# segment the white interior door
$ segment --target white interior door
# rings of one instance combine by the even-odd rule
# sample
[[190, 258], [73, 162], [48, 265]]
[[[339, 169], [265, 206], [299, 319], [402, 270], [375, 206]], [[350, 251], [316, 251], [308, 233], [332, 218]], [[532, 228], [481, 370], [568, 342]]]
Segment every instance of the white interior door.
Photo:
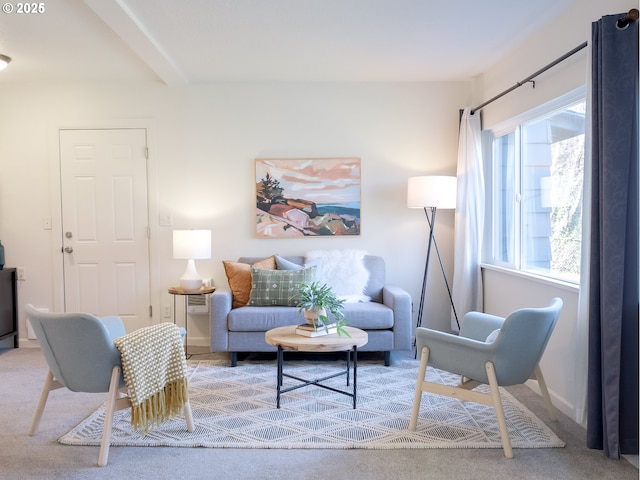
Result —
[[60, 137], [63, 253], [65, 310], [89, 312], [100, 316], [117, 315], [122, 318], [128, 332], [150, 324], [149, 241], [148, 226], [146, 129], [107, 129], [103, 130], [60, 130]]

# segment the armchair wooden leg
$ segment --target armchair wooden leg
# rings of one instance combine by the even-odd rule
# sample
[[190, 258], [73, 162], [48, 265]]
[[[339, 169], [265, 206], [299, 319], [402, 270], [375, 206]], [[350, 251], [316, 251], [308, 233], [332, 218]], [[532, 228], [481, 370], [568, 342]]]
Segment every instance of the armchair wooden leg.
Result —
[[548, 389], [541, 370], [539, 365], [537, 365], [534, 371], [533, 376], [534, 379], [537, 380], [546, 409], [551, 421], [557, 421], [557, 417], [556, 412], [551, 400]]
[[490, 362], [486, 362], [485, 367], [488, 378], [493, 402], [499, 427], [505, 457], [509, 458], [513, 458], [513, 453], [501, 399], [499, 391], [499, 387], [493, 364]]
[[112, 370], [109, 389], [103, 428], [101, 443], [99, 454], [98, 465], [103, 466], [107, 465], [110, 446], [111, 437], [114, 415], [116, 409], [116, 402], [119, 396], [120, 368], [119, 366], [114, 366]]
[[187, 426], [188, 433], [189, 432], [193, 432], [195, 429], [194, 421], [193, 420], [192, 409], [189, 401], [184, 406], [184, 414]]
[[63, 385], [58, 382], [54, 377], [53, 373], [49, 370], [47, 375], [45, 381], [34, 417], [32, 421], [31, 427], [29, 433], [30, 437], [34, 435], [36, 431], [42, 416], [45, 407], [48, 399], [48, 395], [50, 391], [60, 388], [63, 388]]
[[429, 354], [429, 350], [427, 347], [423, 347], [421, 354], [421, 358], [414, 397], [412, 411], [409, 426], [409, 431], [416, 431], [417, 423], [419, 413], [423, 388], [423, 383], [425, 379]]

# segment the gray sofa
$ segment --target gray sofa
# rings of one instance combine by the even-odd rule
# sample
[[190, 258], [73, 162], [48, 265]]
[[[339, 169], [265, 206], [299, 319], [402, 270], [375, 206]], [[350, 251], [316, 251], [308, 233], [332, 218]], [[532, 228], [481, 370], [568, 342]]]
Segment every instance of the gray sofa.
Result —
[[[370, 302], [344, 303], [344, 310], [348, 325], [368, 332], [368, 343], [358, 350], [384, 352], [385, 365], [390, 365], [390, 352], [394, 350], [411, 350], [411, 297], [406, 291], [397, 286], [385, 284], [385, 266], [384, 259], [378, 256], [366, 255], [363, 262], [369, 273], [369, 281], [364, 293], [372, 298]], [[265, 341], [265, 332], [276, 327], [305, 323], [303, 318], [297, 307], [281, 306], [244, 306], [232, 309], [232, 294], [230, 288], [226, 286], [218, 287], [211, 296], [210, 321], [210, 351], [215, 352], [231, 352], [231, 365], [236, 366], [239, 352], [268, 352], [277, 350], [274, 346], [268, 345]], [[284, 256], [287, 260], [302, 265], [305, 259], [301, 256]], [[263, 259], [254, 257], [241, 257], [238, 262], [251, 264]]]

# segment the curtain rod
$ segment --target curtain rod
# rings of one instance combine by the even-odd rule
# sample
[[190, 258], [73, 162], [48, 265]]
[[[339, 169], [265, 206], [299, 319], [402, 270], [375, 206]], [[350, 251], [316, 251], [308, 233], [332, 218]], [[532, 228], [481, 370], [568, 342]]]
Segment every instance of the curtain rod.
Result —
[[504, 91], [474, 108], [469, 112], [472, 114], [505, 95], [531, 81], [539, 75], [586, 47], [588, 42], [583, 43], [537, 71], [521, 81]]
[[[472, 114], [505, 95], [529, 82], [532, 82], [534, 78], [586, 47], [588, 43], [586, 41], [549, 64], [534, 73], [525, 79], [517, 83], [511, 87], [483, 103], [471, 109], [470, 113]], [[618, 28], [624, 28], [631, 23], [637, 21], [639, 17], [639, 10], [634, 8], [630, 10], [625, 16], [620, 18], [616, 24]]]

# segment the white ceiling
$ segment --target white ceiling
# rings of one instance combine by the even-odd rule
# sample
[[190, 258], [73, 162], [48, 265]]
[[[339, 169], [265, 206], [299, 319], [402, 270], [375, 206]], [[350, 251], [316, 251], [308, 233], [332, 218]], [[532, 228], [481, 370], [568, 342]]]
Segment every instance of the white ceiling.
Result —
[[0, 82], [94, 80], [105, 81], [158, 80], [170, 85], [193, 84], [224, 81], [466, 81], [483, 72], [503, 56], [514, 50], [537, 29], [579, 0], [191, 0], [49, 0], [44, 2], [45, 13], [0, 13], [0, 52], [14, 58], [9, 67], [0, 73]]

